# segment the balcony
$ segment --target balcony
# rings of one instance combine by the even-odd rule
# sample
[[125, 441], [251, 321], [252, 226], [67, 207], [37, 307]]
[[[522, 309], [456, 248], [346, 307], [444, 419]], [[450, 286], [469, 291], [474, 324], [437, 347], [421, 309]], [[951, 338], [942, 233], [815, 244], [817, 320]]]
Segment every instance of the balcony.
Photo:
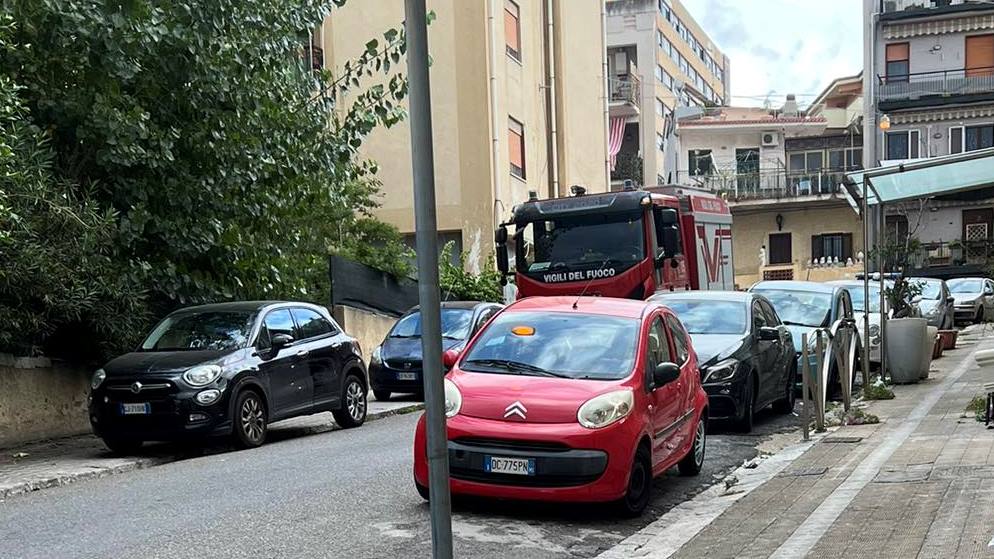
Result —
[[880, 110], [886, 110], [914, 106], [965, 102], [994, 99], [994, 67], [963, 69], [883, 76], [878, 76], [877, 100]]
[[952, 14], [977, 10], [990, 9], [990, 4], [983, 0], [881, 0], [879, 8], [881, 21], [895, 20], [946, 14]]
[[988, 240], [964, 242], [951, 241], [922, 242], [907, 254], [907, 260], [916, 275], [922, 275], [946, 278], [976, 274], [985, 275], [990, 264], [994, 259], [994, 241]]
[[727, 173], [717, 172], [706, 175], [690, 175], [685, 170], [677, 173], [677, 182], [711, 190], [723, 195], [730, 201], [736, 202], [760, 200], [773, 200], [821, 198], [842, 198], [842, 182], [846, 171], [838, 170], [825, 170], [809, 172], [789, 172], [782, 169], [749, 173]]
[[641, 86], [639, 78], [633, 73], [627, 73], [618, 75], [608, 80], [610, 109], [609, 110], [611, 117], [625, 117], [634, 116], [639, 115]]

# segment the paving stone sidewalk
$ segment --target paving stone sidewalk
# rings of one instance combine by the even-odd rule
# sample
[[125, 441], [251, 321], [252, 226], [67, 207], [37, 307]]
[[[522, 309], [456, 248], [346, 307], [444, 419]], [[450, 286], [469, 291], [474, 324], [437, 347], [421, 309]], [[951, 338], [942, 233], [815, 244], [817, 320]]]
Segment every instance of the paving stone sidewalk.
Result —
[[[228, 452], [232, 449], [224, 443], [212, 444], [206, 448], [194, 448], [176, 444], [147, 444], [137, 456], [114, 457], [99, 439], [91, 435], [79, 436], [38, 442], [0, 450], [0, 501], [32, 491], [158, 465], [208, 453]], [[276, 422], [270, 426], [268, 442], [332, 431], [338, 428], [329, 412]], [[423, 404], [411, 398], [382, 402], [370, 399], [367, 421], [423, 409]]]
[[994, 349], [994, 328], [973, 326], [962, 334], [958, 347], [933, 363], [929, 379], [919, 384], [895, 387], [895, 400], [867, 402], [865, 410], [880, 417], [880, 424], [841, 427], [783, 451], [756, 466], [739, 469], [728, 478], [730, 483], [716, 486], [676, 508], [601, 556], [605, 559], [636, 557], [720, 558], [799, 557], [945, 558], [994, 556], [994, 433], [964, 410], [973, 397], [983, 395], [983, 383], [994, 381], [994, 367], [979, 368], [972, 357], [977, 349]]

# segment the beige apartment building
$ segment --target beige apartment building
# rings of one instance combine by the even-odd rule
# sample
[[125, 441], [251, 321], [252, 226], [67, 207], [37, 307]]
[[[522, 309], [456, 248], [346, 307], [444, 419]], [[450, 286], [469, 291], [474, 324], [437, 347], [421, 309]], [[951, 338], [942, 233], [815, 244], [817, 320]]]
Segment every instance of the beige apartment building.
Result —
[[674, 110], [679, 107], [706, 107], [728, 105], [730, 70], [729, 60], [695, 20], [679, 0], [608, 0], [607, 38], [611, 131], [609, 151], [614, 153], [615, 166], [612, 170], [612, 188], [621, 189], [626, 178], [643, 185], [665, 184], [678, 181], [676, 176], [668, 176], [677, 168], [676, 151], [667, 148], [667, 139], [674, 126]]
[[[439, 235], [469, 255], [468, 266], [474, 270], [492, 256], [494, 224], [506, 219], [514, 205], [526, 200], [531, 190], [541, 198], [568, 195], [570, 185], [584, 185], [589, 193], [607, 191], [607, 105], [605, 91], [604, 5], [601, 0], [428, 0], [428, 6], [437, 16], [429, 28], [429, 51], [433, 62], [430, 70]], [[325, 67], [335, 72], [365, 49], [366, 42], [390, 28], [399, 28], [404, 18], [404, 0], [354, 0], [333, 11], [313, 41], [320, 45]], [[374, 130], [360, 151], [378, 163], [382, 195], [378, 217], [398, 227], [413, 244], [414, 222], [409, 124], [404, 122], [391, 128]], [[406, 64], [400, 63], [397, 71], [405, 71]]]

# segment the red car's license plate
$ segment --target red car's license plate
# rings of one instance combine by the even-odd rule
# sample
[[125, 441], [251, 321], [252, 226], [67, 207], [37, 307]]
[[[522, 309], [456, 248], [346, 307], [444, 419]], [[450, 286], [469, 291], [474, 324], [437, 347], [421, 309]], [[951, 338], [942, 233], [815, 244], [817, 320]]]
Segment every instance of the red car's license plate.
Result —
[[535, 476], [535, 460], [533, 459], [490, 456], [484, 456], [484, 470], [488, 473], [496, 473], [530, 476]]

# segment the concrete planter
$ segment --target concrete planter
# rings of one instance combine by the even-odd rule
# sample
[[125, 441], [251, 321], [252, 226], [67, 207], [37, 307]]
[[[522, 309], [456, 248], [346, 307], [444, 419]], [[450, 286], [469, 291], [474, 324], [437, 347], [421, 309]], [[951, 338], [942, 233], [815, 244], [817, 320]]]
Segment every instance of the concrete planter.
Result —
[[917, 383], [920, 379], [923, 364], [930, 360], [932, 340], [927, 337], [927, 321], [923, 318], [900, 318], [887, 321], [887, 362], [893, 382], [897, 384]]
[[948, 350], [955, 349], [958, 336], [958, 330], [940, 330], [939, 334], [942, 340], [943, 349]]

